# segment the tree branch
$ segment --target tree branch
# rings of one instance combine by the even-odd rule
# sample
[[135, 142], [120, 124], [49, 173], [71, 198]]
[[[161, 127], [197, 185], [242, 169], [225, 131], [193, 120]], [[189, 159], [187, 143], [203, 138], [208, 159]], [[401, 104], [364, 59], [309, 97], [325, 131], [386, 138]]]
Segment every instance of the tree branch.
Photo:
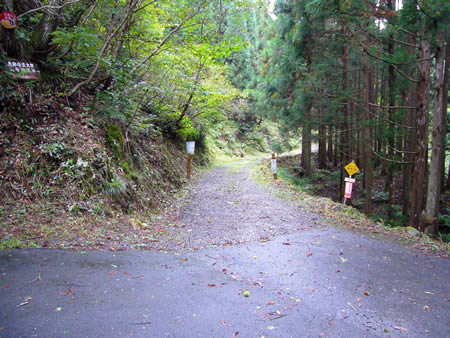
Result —
[[137, 5], [139, 0], [135, 1], [137, 2], [131, 3], [126, 14], [104, 43], [99, 53], [96, 64], [87, 79], [79, 83], [75, 86], [71, 90], [68, 95], [70, 97], [78, 91], [82, 87], [90, 83], [92, 80], [100, 65], [102, 57], [104, 53], [110, 44], [115, 35], [116, 35], [128, 18], [129, 16]]
[[[371, 57], [383, 62], [384, 62], [390, 65], [402, 76], [406, 79], [410, 81], [415, 83], [419, 83], [419, 81], [414, 79], [410, 77], [404, 72], [399, 69], [396, 65], [396, 63], [394, 63], [376, 55], [372, 54], [368, 49], [356, 36], [353, 32], [349, 29], [350, 32], [353, 37], [362, 48], [365, 53]], [[421, 60], [419, 61], [428, 61], [425, 59]], [[400, 65], [404, 65], [402, 62]]]
[[154, 50], [144, 59], [136, 66], [131, 70], [130, 75], [131, 76], [141, 67], [146, 63], [154, 56], [156, 55], [169, 39], [183, 27], [183, 25], [194, 17], [200, 12], [202, 7], [200, 7], [195, 11], [193, 12], [188, 16], [179, 24], [167, 34]]
[[33, 12], [45, 9], [60, 9], [68, 5], [79, 2], [81, 0], [73, 0], [59, 6], [47, 5], [42, 6], [37, 8], [32, 9], [17, 16], [19, 18]]

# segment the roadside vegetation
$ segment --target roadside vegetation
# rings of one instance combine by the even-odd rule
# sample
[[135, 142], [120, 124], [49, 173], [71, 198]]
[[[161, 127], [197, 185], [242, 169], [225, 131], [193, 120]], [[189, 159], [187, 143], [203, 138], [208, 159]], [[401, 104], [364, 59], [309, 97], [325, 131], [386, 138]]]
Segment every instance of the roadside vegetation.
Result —
[[[277, 160], [278, 170], [278, 177], [275, 181], [270, 170], [270, 160], [265, 160], [252, 167], [251, 175], [254, 180], [263, 185], [278, 197], [291, 201], [297, 202], [300, 207], [318, 215], [323, 225], [341, 228], [362, 233], [372, 237], [400, 243], [417, 249], [426, 254], [441, 257], [450, 257], [450, 244], [443, 235], [438, 238], [431, 235], [421, 233], [415, 229], [404, 224], [389, 225], [381, 218], [384, 214], [385, 205], [380, 201], [380, 217], [368, 217], [364, 214], [364, 210], [350, 205], [344, 205], [338, 197], [338, 182], [332, 178], [333, 171], [319, 171], [310, 178], [298, 173], [303, 171], [298, 165], [298, 155], [279, 156]], [[355, 196], [361, 196], [362, 192], [357, 192], [358, 187], [354, 187]], [[338, 176], [339, 172], [335, 171], [334, 175]]]
[[[31, 1], [5, 0], [0, 5], [0, 12], [13, 11], [18, 18], [16, 27], [0, 26], [0, 248], [22, 246], [109, 248], [116, 250], [136, 246], [143, 237], [150, 241], [160, 235], [157, 215], [169, 209], [174, 195], [185, 187], [185, 141], [196, 141], [196, 152], [193, 159], [196, 168], [262, 153], [282, 153], [302, 145], [301, 159], [291, 158], [279, 174], [308, 191], [340, 201], [343, 194], [344, 166], [353, 159], [360, 168], [352, 204], [373, 220], [390, 227], [409, 226], [447, 241], [449, 230], [449, 192], [447, 129], [448, 73], [449, 57], [447, 20], [450, 9], [449, 1], [375, 1], [277, 0], [270, 14], [267, 0], [67, 0]], [[12, 72], [10, 62], [32, 63], [38, 71], [35, 80], [23, 78], [31, 71]], [[317, 163], [312, 146], [314, 140], [318, 143]]]

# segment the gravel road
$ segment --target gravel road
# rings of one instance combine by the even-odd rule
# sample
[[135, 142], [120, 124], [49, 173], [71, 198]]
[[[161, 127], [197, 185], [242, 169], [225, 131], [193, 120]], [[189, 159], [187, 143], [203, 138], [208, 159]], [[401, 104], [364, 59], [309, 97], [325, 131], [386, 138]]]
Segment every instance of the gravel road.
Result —
[[303, 209], [295, 203], [276, 197], [265, 189], [254, 182], [250, 176], [250, 169], [255, 162], [244, 162], [240, 164], [231, 165], [203, 173], [190, 193], [184, 197], [177, 212], [177, 216], [185, 226], [182, 236], [182, 245], [186, 248], [196, 248], [220, 245], [227, 245], [268, 240], [275, 236], [311, 229], [320, 222], [319, 217]]
[[395, 243], [327, 225], [317, 216], [302, 209], [300, 205], [274, 197], [249, 177], [250, 163], [237, 165], [205, 172], [192, 184], [193, 190], [183, 198], [171, 219], [178, 220], [168, 228], [179, 234], [172, 239], [173, 250], [130, 250], [121, 252], [53, 250], [46, 249], [6, 250], [0, 252], [0, 337], [126, 337], [270, 337], [449, 337], [450, 260], [443, 258], [425, 256], [418, 251]]

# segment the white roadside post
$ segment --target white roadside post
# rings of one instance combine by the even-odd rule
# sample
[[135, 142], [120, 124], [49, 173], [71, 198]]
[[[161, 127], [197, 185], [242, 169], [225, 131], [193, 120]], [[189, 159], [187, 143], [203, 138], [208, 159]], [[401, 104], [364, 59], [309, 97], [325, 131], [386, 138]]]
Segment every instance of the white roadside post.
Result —
[[272, 153], [271, 165], [271, 169], [273, 176], [274, 180], [278, 179], [277, 178], [277, 165], [276, 154], [274, 153]]
[[191, 158], [195, 151], [195, 141], [191, 142], [186, 142], [187, 160], [187, 178], [190, 179], [191, 175]]

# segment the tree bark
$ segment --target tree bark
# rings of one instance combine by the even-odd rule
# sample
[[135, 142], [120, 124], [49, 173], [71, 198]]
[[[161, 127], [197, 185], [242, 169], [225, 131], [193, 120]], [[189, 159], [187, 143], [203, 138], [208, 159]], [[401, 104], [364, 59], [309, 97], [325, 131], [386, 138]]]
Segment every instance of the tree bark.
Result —
[[330, 123], [328, 126], [328, 138], [327, 153], [328, 161], [331, 162], [333, 161], [333, 127]]
[[424, 38], [420, 45], [420, 49], [419, 56], [422, 61], [419, 62], [419, 78], [417, 98], [418, 102], [418, 106], [416, 118], [416, 132], [417, 136], [415, 166], [413, 176], [413, 180], [411, 198], [411, 212], [409, 220], [409, 225], [423, 231], [423, 226], [420, 221], [423, 208], [425, 178], [425, 174], [427, 162], [428, 130], [429, 118], [429, 114], [430, 76], [430, 71], [431, 63], [429, 59], [431, 55], [430, 42]]
[[[388, 222], [392, 220], [393, 216], [394, 192], [394, 163], [386, 162], [386, 176], [385, 189], [388, 193], [387, 217]], [[394, 113], [395, 99], [395, 71], [393, 65], [389, 63], [388, 70], [388, 106], [387, 117], [389, 121], [394, 121]], [[387, 133], [387, 158], [391, 160], [394, 156], [395, 142], [394, 127], [392, 123], [388, 123]], [[393, 33], [389, 34], [390, 39], [388, 45], [388, 55], [394, 55], [394, 46], [392, 40], [394, 38]], [[387, 0], [387, 6], [389, 10], [395, 10], [395, 7], [391, 0]]]
[[368, 55], [364, 54], [363, 66], [364, 88], [363, 87], [364, 102], [366, 103], [363, 116], [363, 126], [362, 134], [363, 132], [362, 142], [364, 169], [364, 184], [366, 192], [365, 197], [365, 214], [367, 215], [371, 213], [372, 207], [372, 159], [372, 148], [370, 130], [371, 119], [370, 115], [370, 111], [371, 107], [369, 104], [372, 98], [371, 91], [371, 85], [370, 68], [368, 62]]
[[[55, 32], [59, 24], [62, 7], [55, 9], [55, 13], [49, 11], [45, 11], [42, 17], [36, 30], [33, 34], [32, 38], [34, 45], [34, 56], [40, 59], [45, 59], [47, 56], [52, 38], [52, 33]], [[57, 7], [59, 3], [57, 0], [52, 0], [49, 2], [49, 6]]]
[[[447, 37], [445, 47], [445, 60], [444, 83], [443, 94], [442, 100], [443, 112], [447, 111], [448, 99], [446, 93], [448, 93], [448, 79], [450, 67], [450, 47], [449, 45], [450, 41], [450, 37], [447, 33]], [[446, 187], [445, 176], [446, 167], [445, 169], [445, 162], [447, 143], [447, 133], [449, 129], [449, 124], [444, 112], [444, 121], [443, 122], [446, 127], [445, 128], [443, 135], [441, 154], [441, 163], [442, 173], [441, 188], [441, 192], [445, 191]], [[448, 182], [447, 188], [450, 188], [450, 174], [447, 178], [447, 184]]]
[[[7, 29], [0, 26], [0, 38], [1, 36], [0, 45], [0, 52], [5, 52], [9, 58], [13, 58], [22, 59], [23, 55], [22, 51], [16, 37], [15, 33], [15, 29]], [[14, 11], [13, 0], [5, 0], [4, 4], [4, 8], [9, 11]]]
[[[343, 151], [344, 161], [346, 165], [350, 161], [349, 146], [349, 126], [350, 108], [350, 104], [347, 97], [343, 104], [343, 112], [344, 118], [342, 136], [342, 140], [341, 151]], [[349, 48], [346, 43], [343, 48], [342, 55], [343, 77], [342, 89], [344, 96], [348, 96], [349, 84]]]
[[326, 143], [327, 139], [326, 134], [326, 127], [323, 121], [322, 111], [320, 109], [319, 112], [320, 119], [319, 134], [319, 138], [318, 147], [319, 145], [318, 154], [318, 164], [320, 169], [324, 169], [328, 166], [326, 165], [327, 159], [327, 154]]
[[[416, 139], [416, 134], [414, 129], [408, 129], [406, 133], [404, 141], [405, 157], [404, 155], [405, 162], [403, 170], [402, 212], [403, 216], [409, 217], [410, 213], [410, 206], [413, 172], [415, 155], [414, 155]], [[417, 83], [411, 82], [405, 92], [405, 106], [412, 107], [416, 107], [417, 103], [416, 99], [417, 89]], [[415, 127], [416, 109], [408, 109], [406, 124], [411, 127]], [[414, 55], [416, 52], [414, 47], [412, 47], [416, 42], [415, 37], [408, 35], [407, 41], [411, 46], [406, 47], [409, 54]], [[413, 78], [417, 76], [415, 67], [407, 71], [408, 75]]]
[[302, 167], [304, 168], [306, 177], [311, 177], [312, 172], [311, 161], [311, 123], [310, 118], [311, 120], [311, 115], [312, 103], [308, 103], [305, 111], [303, 127], [302, 134]]
[[444, 36], [444, 32], [440, 31], [437, 35], [438, 47], [437, 45], [435, 56], [436, 63], [434, 77], [434, 110], [433, 117], [432, 138], [431, 161], [428, 176], [428, 183], [426, 204], [425, 211], [425, 222], [427, 227], [427, 231], [437, 236], [438, 232], [438, 217], [440, 201], [441, 175], [442, 177], [441, 162], [441, 158], [442, 140], [446, 126], [444, 122], [446, 118], [446, 111], [444, 112], [442, 101], [444, 96], [444, 51], [445, 47]]

